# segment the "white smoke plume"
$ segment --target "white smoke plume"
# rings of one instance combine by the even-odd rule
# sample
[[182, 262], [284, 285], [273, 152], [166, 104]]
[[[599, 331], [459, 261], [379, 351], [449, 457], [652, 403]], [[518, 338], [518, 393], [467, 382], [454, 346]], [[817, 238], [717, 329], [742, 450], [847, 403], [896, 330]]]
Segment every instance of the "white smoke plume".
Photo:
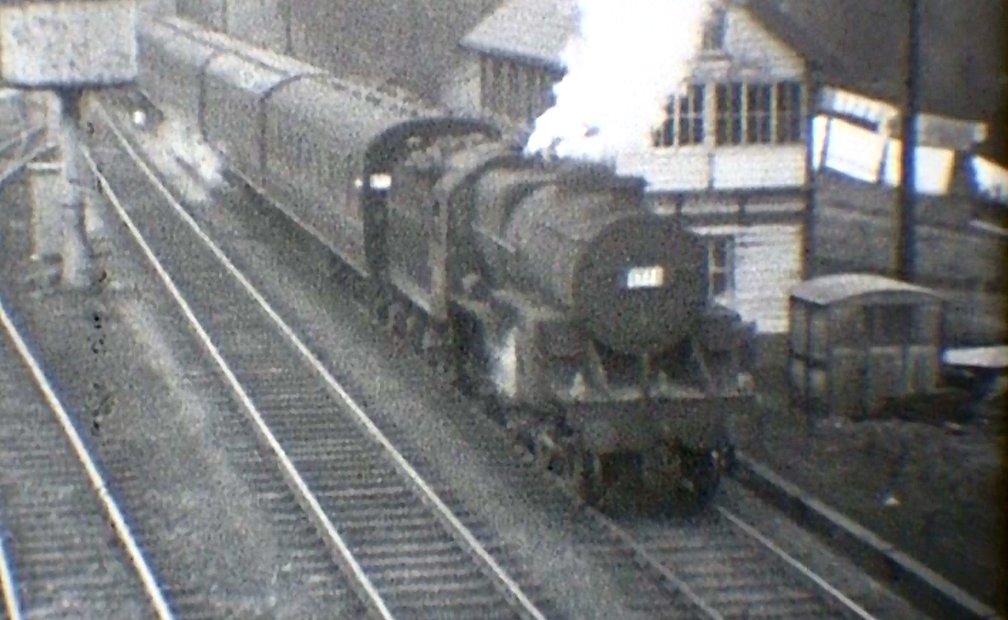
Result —
[[188, 202], [206, 204], [213, 201], [213, 193], [226, 185], [222, 174], [224, 166], [222, 159], [211, 147], [204, 142], [197, 132], [184, 123], [173, 118], [166, 118], [151, 135], [140, 134], [147, 154], [171, 183], [173, 187], [183, 195]]
[[704, 26], [711, 12], [710, 0], [577, 0], [580, 18], [579, 33], [569, 41], [562, 55], [567, 71], [565, 77], [553, 88], [557, 103], [536, 120], [535, 128], [526, 145], [526, 154], [553, 151], [557, 156], [596, 160], [615, 158], [616, 154], [643, 150], [650, 144], [652, 132], [664, 120], [668, 96], [681, 92], [690, 73], [691, 62], [700, 48]]

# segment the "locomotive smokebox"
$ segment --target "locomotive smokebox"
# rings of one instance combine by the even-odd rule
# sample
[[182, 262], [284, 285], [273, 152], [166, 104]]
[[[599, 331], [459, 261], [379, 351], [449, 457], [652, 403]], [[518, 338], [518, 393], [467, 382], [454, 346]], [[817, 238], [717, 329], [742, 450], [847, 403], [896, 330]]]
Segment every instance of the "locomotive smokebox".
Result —
[[700, 241], [672, 220], [641, 209], [642, 183], [639, 179], [620, 178], [598, 167], [583, 167], [547, 170], [496, 170], [478, 182], [475, 204], [478, 211], [474, 224], [486, 264], [498, 284], [510, 283], [567, 310], [567, 314], [604, 345], [623, 354], [665, 350], [686, 336], [705, 302], [706, 251]]
[[661, 351], [674, 345], [693, 330], [705, 300], [705, 252], [698, 239], [667, 219], [645, 213], [615, 221], [601, 230], [578, 258], [573, 283], [574, 310], [589, 331], [610, 348], [625, 353]]

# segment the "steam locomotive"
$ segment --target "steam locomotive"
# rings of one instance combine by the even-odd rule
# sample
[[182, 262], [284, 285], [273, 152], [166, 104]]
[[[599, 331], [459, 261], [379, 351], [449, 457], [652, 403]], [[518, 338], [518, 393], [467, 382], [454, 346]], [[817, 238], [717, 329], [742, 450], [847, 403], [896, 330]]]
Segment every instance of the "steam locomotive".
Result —
[[616, 176], [603, 166], [525, 158], [489, 124], [445, 114], [391, 90], [335, 77], [306, 64], [202, 30], [182, 20], [166, 18], [143, 25], [140, 34], [140, 87], [160, 111], [188, 119], [245, 181], [328, 247], [373, 287], [376, 313], [394, 332], [443, 362], [464, 391], [490, 399], [493, 410], [546, 466], [566, 478], [592, 504], [606, 503], [612, 490], [627, 485], [676, 502], [703, 503], [715, 489], [731, 449], [725, 422], [729, 411], [750, 406], [751, 391], [745, 379], [747, 343], [752, 331], [735, 313], [706, 301], [707, 246], [672, 220], [642, 209], [643, 181]]

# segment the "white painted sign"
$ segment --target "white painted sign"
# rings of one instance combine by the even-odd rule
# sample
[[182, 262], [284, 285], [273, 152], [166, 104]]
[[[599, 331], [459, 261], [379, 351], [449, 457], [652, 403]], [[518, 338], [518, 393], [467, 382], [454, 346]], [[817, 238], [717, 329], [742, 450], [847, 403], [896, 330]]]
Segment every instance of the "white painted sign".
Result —
[[77, 0], [56, 2], [25, 1], [19, 4], [0, 6], [0, 76], [11, 85], [33, 88], [110, 86], [132, 82], [137, 73], [136, 3], [132, 0]]

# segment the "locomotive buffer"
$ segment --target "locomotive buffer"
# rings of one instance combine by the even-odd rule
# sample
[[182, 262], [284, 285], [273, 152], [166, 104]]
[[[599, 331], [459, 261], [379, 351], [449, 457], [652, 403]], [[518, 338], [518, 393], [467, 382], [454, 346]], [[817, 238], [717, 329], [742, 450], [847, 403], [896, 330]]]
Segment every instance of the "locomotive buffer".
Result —
[[[63, 186], [61, 204], [34, 204], [36, 210], [60, 209], [62, 217], [38, 218], [43, 222], [52, 221], [63, 230], [61, 284], [67, 288], [87, 287], [91, 280], [90, 252], [84, 222], [85, 194], [82, 190], [82, 167], [80, 159], [80, 105], [83, 94], [89, 90], [126, 85], [133, 82], [137, 75], [136, 7], [134, 0], [76, 0], [57, 2], [38, 0], [0, 0], [0, 85], [27, 89], [52, 91], [56, 96], [58, 111], [50, 117], [52, 135], [58, 137], [63, 163]], [[60, 231], [51, 230], [42, 234], [58, 235]]]

